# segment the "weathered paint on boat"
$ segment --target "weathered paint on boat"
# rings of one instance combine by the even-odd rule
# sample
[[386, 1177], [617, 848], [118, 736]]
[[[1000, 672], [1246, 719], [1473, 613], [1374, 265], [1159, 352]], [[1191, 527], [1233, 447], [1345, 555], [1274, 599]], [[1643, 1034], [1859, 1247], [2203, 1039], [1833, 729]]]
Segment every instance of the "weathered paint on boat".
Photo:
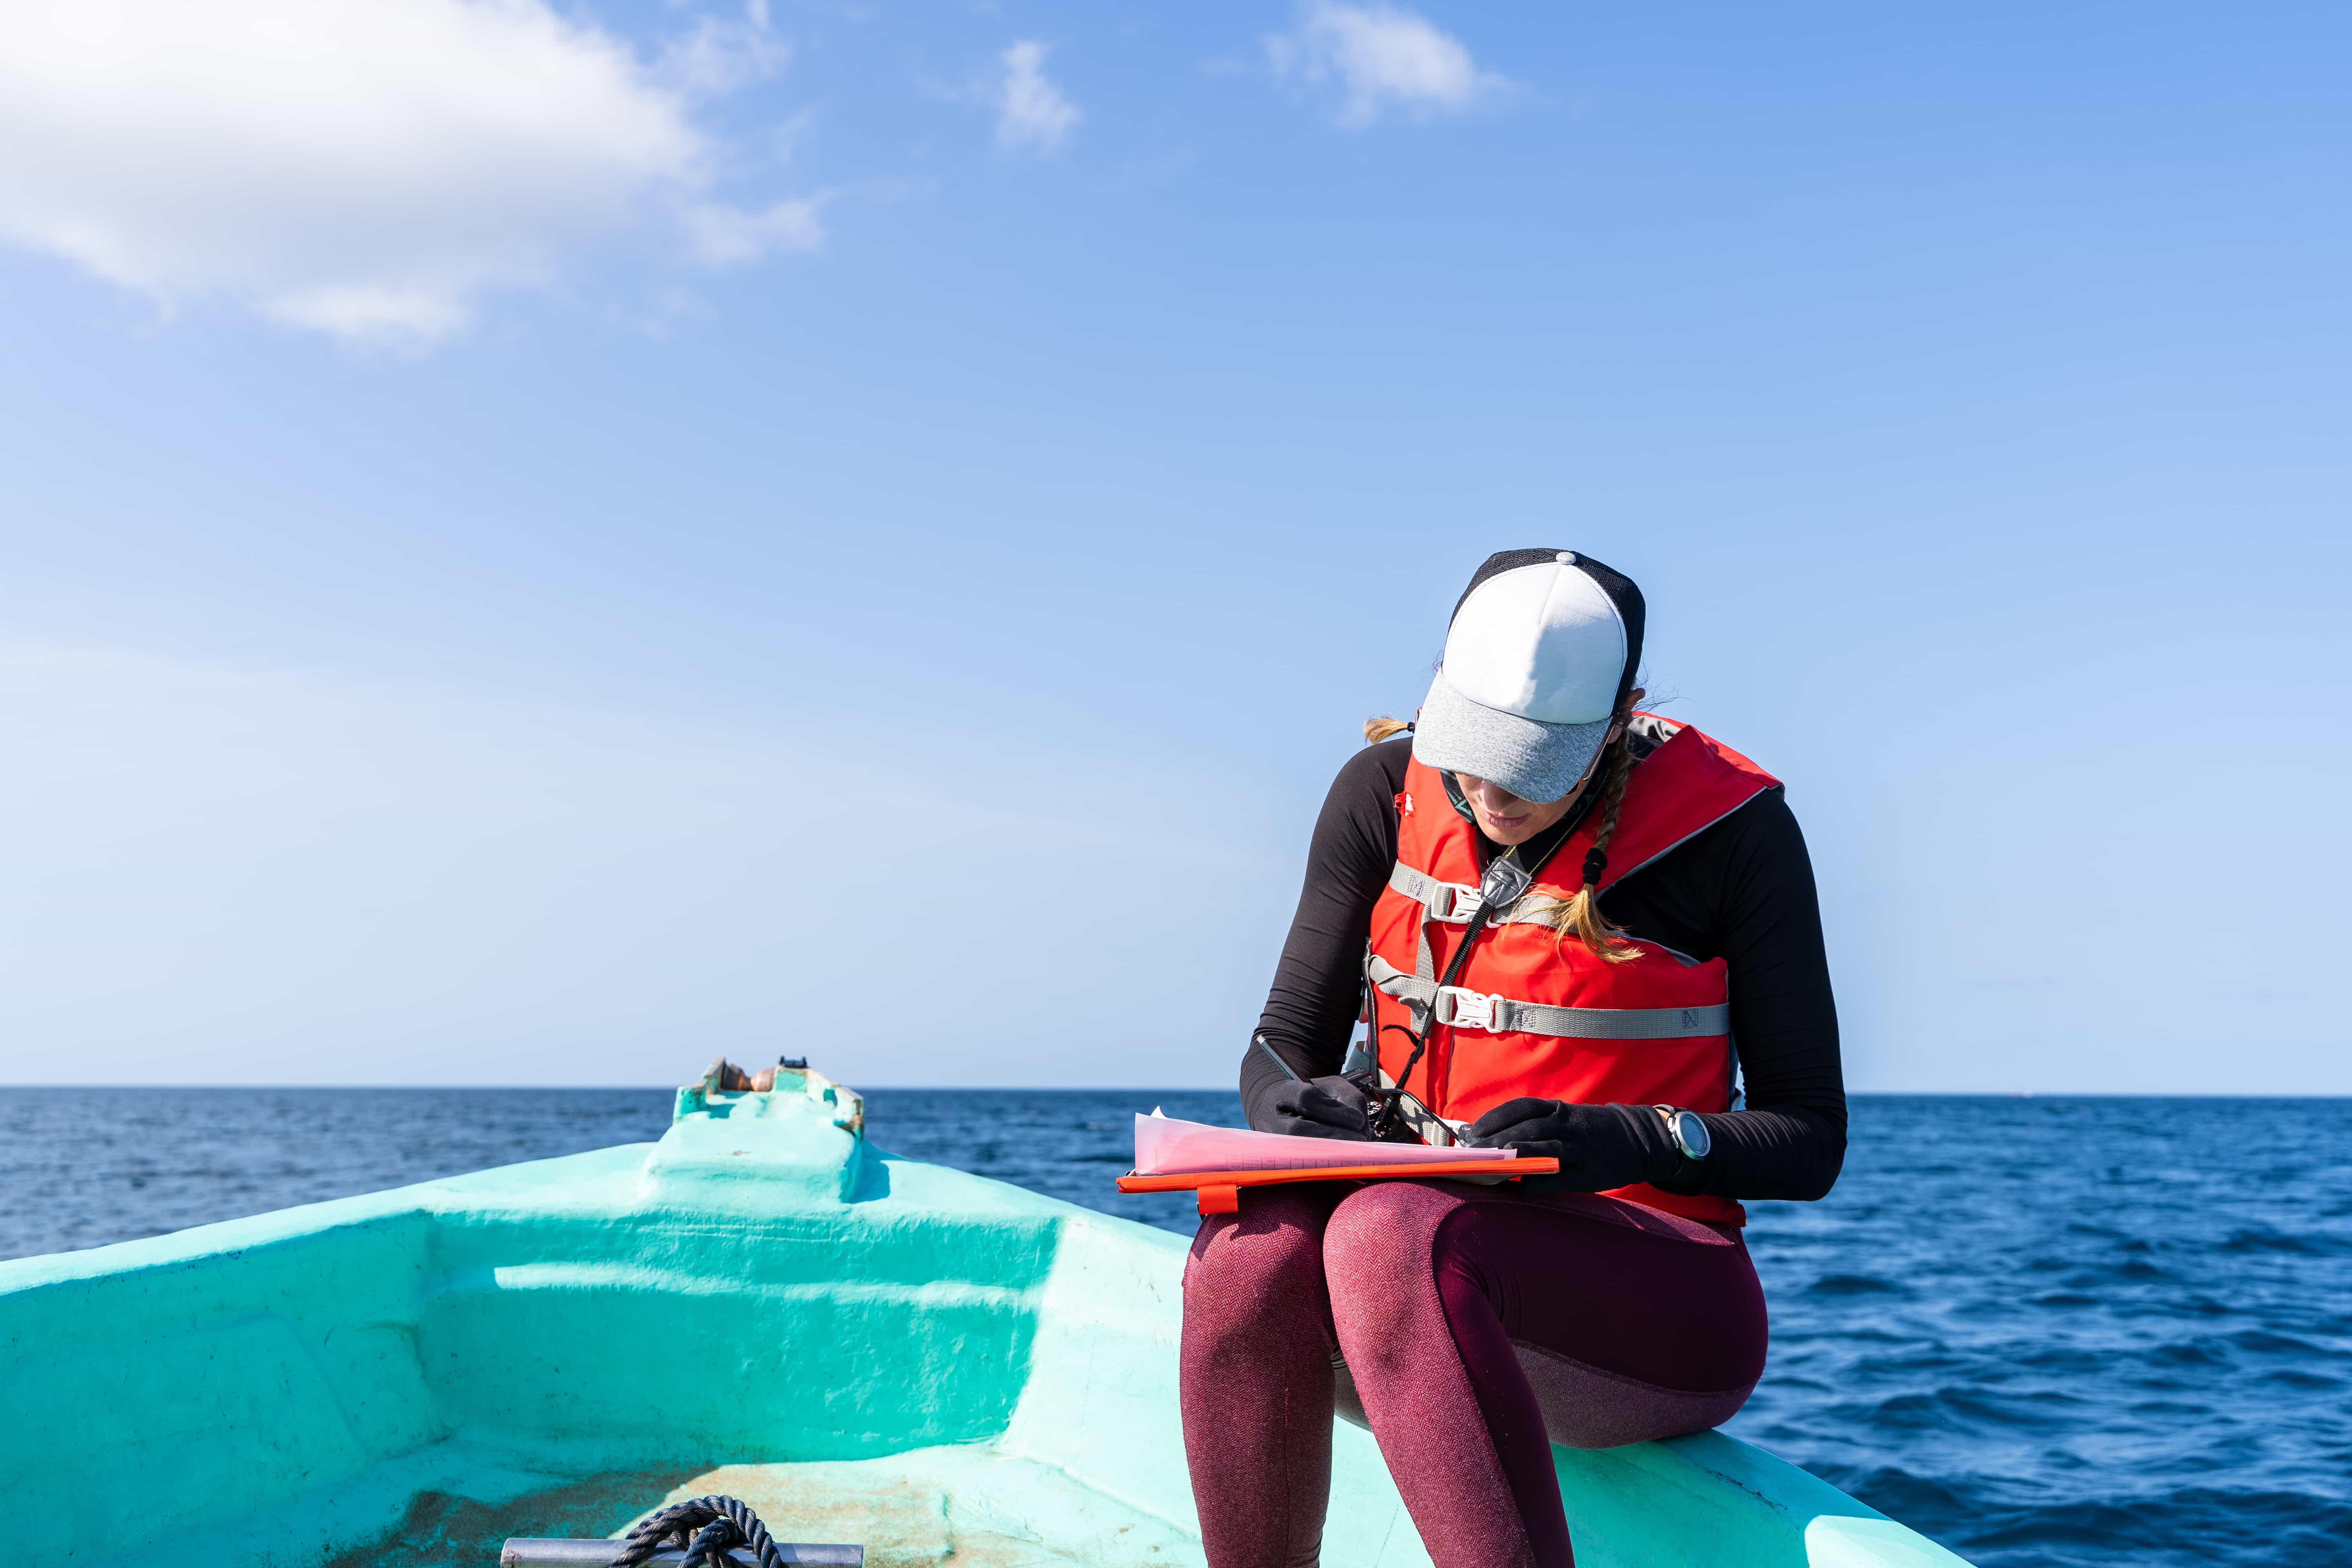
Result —
[[[47, 1561], [121, 1563], [155, 1550], [182, 1564], [489, 1563], [498, 1535], [608, 1533], [663, 1500], [718, 1489], [746, 1497], [782, 1539], [864, 1541], [871, 1562], [1140, 1565], [1200, 1563], [1173, 1392], [1183, 1243], [1178, 1237], [955, 1171], [886, 1155], [858, 1136], [856, 1098], [812, 1073], [762, 1095], [681, 1090], [677, 1121], [660, 1142], [519, 1165], [82, 1252], [0, 1264], [0, 1518], [49, 1521], [39, 1551]], [[1600, 1452], [1554, 1451], [1583, 1565], [1930, 1568], [1961, 1560], [1810, 1476], [1733, 1439], [1710, 1434]], [[1427, 1562], [1368, 1434], [1341, 1425], [1325, 1561], [1335, 1568], [1399, 1568]]]

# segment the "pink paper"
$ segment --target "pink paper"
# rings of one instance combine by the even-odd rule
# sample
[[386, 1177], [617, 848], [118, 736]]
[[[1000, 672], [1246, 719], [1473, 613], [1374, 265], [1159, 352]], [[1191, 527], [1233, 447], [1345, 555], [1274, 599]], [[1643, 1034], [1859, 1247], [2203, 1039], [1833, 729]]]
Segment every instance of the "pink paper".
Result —
[[1513, 1157], [1517, 1151], [1332, 1140], [1234, 1130], [1154, 1115], [1136, 1117], [1134, 1173], [1141, 1175], [1190, 1173], [1213, 1171], [1303, 1169], [1340, 1166], [1439, 1164]]

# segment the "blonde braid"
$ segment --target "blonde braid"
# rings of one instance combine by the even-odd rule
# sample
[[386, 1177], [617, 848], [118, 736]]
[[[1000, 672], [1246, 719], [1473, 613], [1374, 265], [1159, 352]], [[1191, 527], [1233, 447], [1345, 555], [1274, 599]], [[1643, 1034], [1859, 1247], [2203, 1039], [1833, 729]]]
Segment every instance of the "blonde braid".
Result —
[[1610, 923], [1599, 910], [1598, 882], [1607, 865], [1607, 848], [1616, 829], [1633, 759], [1630, 736], [1621, 732], [1610, 757], [1602, 784], [1601, 816], [1593, 842], [1584, 859], [1581, 886], [1570, 899], [1556, 901], [1543, 915], [1554, 930], [1556, 946], [1572, 931], [1595, 955], [1610, 963], [1621, 963], [1641, 956], [1641, 950], [1627, 940], [1622, 930]]
[[1363, 731], [1367, 743], [1378, 743], [1411, 729], [1411, 723], [1391, 717], [1382, 716], [1367, 719], [1363, 726]]

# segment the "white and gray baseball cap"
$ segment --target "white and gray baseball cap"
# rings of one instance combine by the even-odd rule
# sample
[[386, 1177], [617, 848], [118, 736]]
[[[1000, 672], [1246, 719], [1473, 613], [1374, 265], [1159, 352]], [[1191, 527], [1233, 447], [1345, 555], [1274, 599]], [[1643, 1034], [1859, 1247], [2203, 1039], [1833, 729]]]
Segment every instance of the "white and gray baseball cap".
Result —
[[1440, 668], [1416, 721], [1412, 752], [1426, 766], [1490, 781], [1529, 801], [1548, 804], [1570, 793], [1591, 767], [1632, 685], [1641, 653], [1646, 608], [1633, 582], [1591, 558], [1566, 550], [1529, 550], [1497, 552], [1480, 567], [1454, 608]]

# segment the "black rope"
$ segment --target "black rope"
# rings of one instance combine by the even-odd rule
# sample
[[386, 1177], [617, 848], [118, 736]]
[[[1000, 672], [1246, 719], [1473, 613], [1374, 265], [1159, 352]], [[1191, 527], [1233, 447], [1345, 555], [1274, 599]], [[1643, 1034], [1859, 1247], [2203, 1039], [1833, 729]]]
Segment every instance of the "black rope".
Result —
[[727, 1553], [740, 1533], [731, 1520], [721, 1519], [713, 1521], [695, 1534], [688, 1544], [680, 1568], [735, 1568]]
[[746, 1547], [761, 1568], [787, 1568], [786, 1560], [754, 1511], [740, 1500], [724, 1496], [706, 1496], [674, 1504], [657, 1510], [635, 1526], [623, 1540], [610, 1568], [638, 1568], [665, 1549], [683, 1548], [686, 1553], [682, 1568], [731, 1568], [726, 1552], [738, 1546]]

